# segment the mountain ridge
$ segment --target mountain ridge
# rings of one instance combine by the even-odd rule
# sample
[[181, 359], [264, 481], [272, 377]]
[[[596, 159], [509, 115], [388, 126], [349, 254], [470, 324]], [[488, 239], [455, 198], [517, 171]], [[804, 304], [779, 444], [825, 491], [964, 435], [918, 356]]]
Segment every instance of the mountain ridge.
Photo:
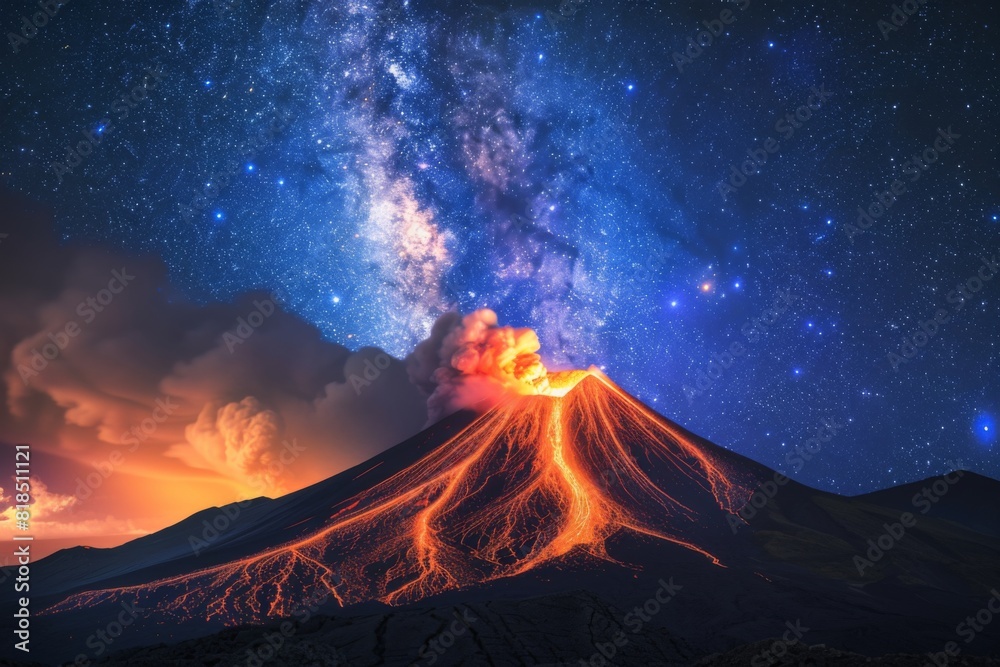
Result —
[[[556, 374], [553, 394], [518, 396], [482, 413], [458, 412], [365, 462], [325, 480], [276, 499], [255, 499], [214, 539], [192, 548], [193, 528], [225, 514], [225, 508], [203, 510], [165, 529], [110, 550], [59, 552], [37, 563], [33, 584], [42, 611], [36, 621], [78, 646], [96, 616], [133, 604], [145, 610], [120, 647], [203, 636], [219, 629], [291, 616], [310, 595], [323, 592], [322, 612], [344, 617], [445, 604], [480, 603], [583, 588], [625, 607], [648, 596], [649, 579], [675, 576], [697, 594], [680, 597], [661, 621], [708, 653], [713, 632], [737, 633], [744, 643], [766, 636], [766, 626], [734, 599], [754, 600], [763, 617], [787, 615], [789, 609], [827, 619], [833, 628], [848, 627], [855, 615], [899, 633], [898, 648], [933, 644], [938, 621], [972, 604], [985, 581], [1000, 579], [1000, 542], [990, 532], [998, 521], [980, 510], [1000, 489], [998, 482], [969, 475], [970, 486], [941, 499], [964, 499], [947, 519], [929, 513], [867, 573], [852, 572], [852, 560], [890, 522], [898, 520], [908, 489], [888, 495], [839, 496], [787, 480], [747, 519], [739, 515], [776, 475], [771, 469], [693, 434], [640, 402], [593, 370], [567, 379]], [[844, 648], [873, 650], [867, 639], [839, 630], [830, 637]], [[932, 600], [934, 610], [918, 621], [911, 610]], [[899, 629], [896, 619], [909, 617], [915, 629]], [[52, 656], [67, 657], [69, 648], [51, 647]], [[160, 543], [166, 552], [143, 556]]]

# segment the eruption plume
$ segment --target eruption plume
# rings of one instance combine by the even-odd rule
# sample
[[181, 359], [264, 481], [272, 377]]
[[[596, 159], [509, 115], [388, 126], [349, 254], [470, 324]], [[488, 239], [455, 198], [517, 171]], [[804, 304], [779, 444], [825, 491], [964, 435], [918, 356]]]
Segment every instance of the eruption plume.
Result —
[[533, 329], [500, 326], [495, 312], [489, 309], [481, 309], [462, 317], [455, 313], [449, 313], [438, 320], [429, 338], [418, 345], [407, 361], [412, 381], [429, 393], [428, 404], [429, 424], [461, 408], [489, 407], [510, 396], [521, 395], [547, 394], [550, 386], [548, 372], [537, 352], [541, 345]]

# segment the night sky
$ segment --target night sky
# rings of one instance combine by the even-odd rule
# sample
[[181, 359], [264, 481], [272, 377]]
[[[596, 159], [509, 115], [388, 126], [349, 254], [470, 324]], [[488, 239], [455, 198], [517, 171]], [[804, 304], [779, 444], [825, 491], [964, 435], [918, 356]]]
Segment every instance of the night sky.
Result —
[[[891, 2], [575, 2], [505, 5], [435, 2], [208, 2], [118, 3], [71, 0], [28, 40], [7, 34], [1, 88], [0, 171], [5, 187], [51, 207], [57, 230], [66, 244], [96, 243], [163, 257], [175, 286], [197, 302], [228, 301], [251, 289], [276, 290], [289, 308], [350, 349], [375, 345], [402, 359], [445, 311], [493, 308], [503, 323], [536, 328], [549, 368], [598, 366], [622, 386], [671, 419], [710, 439], [820, 488], [855, 494], [963, 467], [999, 478], [996, 420], [1000, 413], [1000, 280], [989, 280], [1000, 252], [1000, 164], [997, 153], [997, 18], [989, 3], [927, 2], [896, 29]], [[844, 425], [813, 459], [795, 465], [789, 455], [827, 420]], [[37, 3], [18, 1], [0, 10], [3, 32], [17, 34]]]

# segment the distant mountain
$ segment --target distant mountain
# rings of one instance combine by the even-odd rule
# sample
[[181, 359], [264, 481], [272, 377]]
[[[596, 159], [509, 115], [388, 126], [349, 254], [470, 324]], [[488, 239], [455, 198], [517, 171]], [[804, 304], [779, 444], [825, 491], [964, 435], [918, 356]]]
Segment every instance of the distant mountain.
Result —
[[[589, 660], [602, 642], [595, 633], [566, 632], [566, 618], [594, 609], [629, 632], [638, 624], [631, 646], [648, 643], [647, 633], [667, 633], [662, 660], [680, 662], [782, 634], [786, 623], [799, 621], [810, 629], [803, 641], [866, 653], [937, 651], [956, 638], [956, 623], [981, 609], [1000, 582], [1000, 518], [989, 510], [1000, 496], [1000, 483], [968, 472], [853, 498], [813, 490], [686, 431], [634, 399], [596, 370], [554, 374], [549, 394], [518, 397], [480, 415], [461, 411], [360, 466], [287, 496], [208, 509], [162, 531], [112, 549], [70, 549], [38, 562], [31, 573], [37, 636], [60, 636], [64, 641], [38, 648], [46, 661], [97, 652], [87, 641], [101, 624], [134, 607], [134, 621], [100, 652], [200, 637], [226, 628], [329, 613], [350, 637], [364, 618], [381, 618], [374, 643], [357, 637], [336, 650], [351, 664], [409, 664], [420, 659], [421, 646], [443, 607], [463, 604], [510, 609], [547, 595], [589, 601], [552, 618], [535, 611], [525, 617], [538, 633], [566, 633], [565, 642], [518, 639], [523, 631], [496, 621], [486, 639], [454, 653], [448, 660], [514, 652], [510, 664]], [[994, 652], [1000, 623], [979, 633], [965, 653]], [[948, 489], [926, 512], [914, 496], [935, 483]], [[404, 631], [414, 622], [425, 630]]]
[[856, 499], [887, 507], [927, 514], [933, 517], [956, 521], [966, 527], [994, 537], [1000, 537], [1000, 517], [995, 503], [983, 501], [997, 493], [997, 481], [968, 471], [958, 471], [947, 476], [931, 478], [859, 496]]

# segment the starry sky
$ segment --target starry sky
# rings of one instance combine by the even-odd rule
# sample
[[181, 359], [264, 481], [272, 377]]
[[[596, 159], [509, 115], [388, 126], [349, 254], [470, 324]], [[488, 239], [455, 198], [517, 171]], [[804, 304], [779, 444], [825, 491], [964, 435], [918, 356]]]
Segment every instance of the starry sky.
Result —
[[[36, 3], [6, 3], [0, 14], [7, 42], [0, 85], [0, 180], [5, 188], [48, 206], [63, 244], [98, 244], [163, 258], [172, 285], [196, 303], [227, 302], [250, 290], [274, 290], [286, 307], [350, 350], [375, 345], [402, 359], [445, 311], [493, 308], [502, 322], [536, 329], [549, 368], [598, 366], [627, 390], [687, 428], [815, 486], [852, 495], [962, 467], [1000, 478], [996, 433], [1000, 404], [1000, 281], [983, 281], [1000, 251], [1000, 164], [997, 153], [997, 20], [990, 4], [929, 1], [897, 27], [891, 1], [860, 3], [548, 1], [510, 4], [404, 1], [194, 0], [131, 4], [70, 1], [27, 38], [20, 31]], [[791, 454], [828, 420], [844, 425], [813, 459], [793, 467]], [[860, 229], [859, 206], [872, 217]]]

